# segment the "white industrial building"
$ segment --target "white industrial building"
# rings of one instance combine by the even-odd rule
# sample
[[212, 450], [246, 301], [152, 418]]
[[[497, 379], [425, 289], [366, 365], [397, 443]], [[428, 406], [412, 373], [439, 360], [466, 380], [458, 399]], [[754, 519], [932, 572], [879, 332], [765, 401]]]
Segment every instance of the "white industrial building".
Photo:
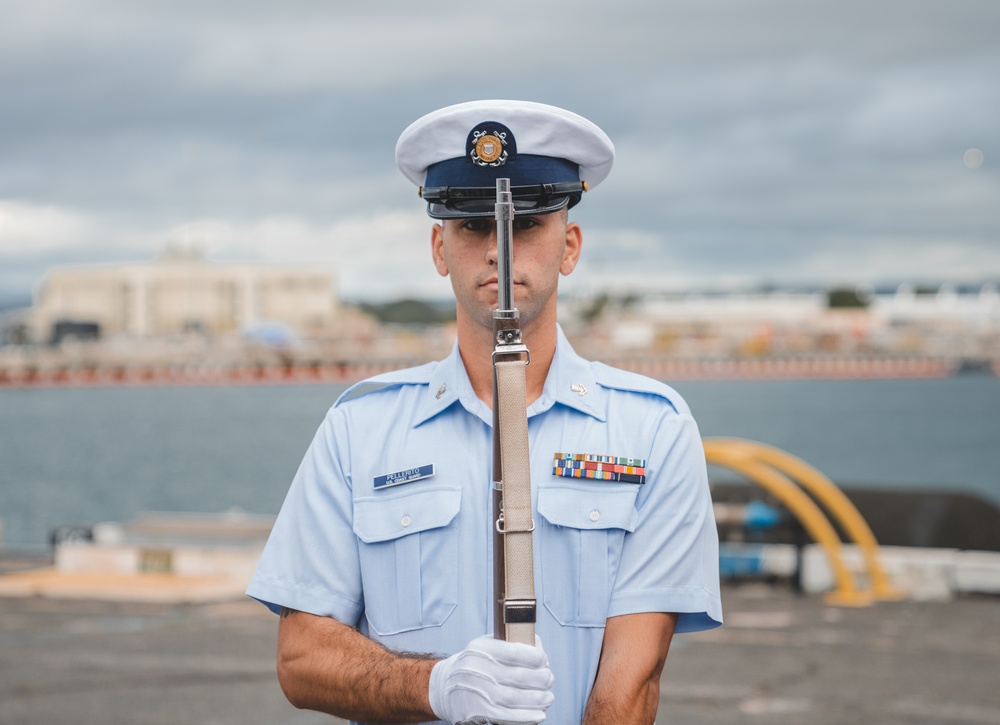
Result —
[[220, 336], [242, 332], [259, 323], [280, 324], [299, 334], [308, 334], [329, 325], [338, 307], [331, 273], [317, 268], [211, 263], [199, 253], [188, 250], [169, 249], [153, 262], [52, 268], [44, 277], [37, 291], [30, 318], [35, 340], [52, 340], [58, 327], [68, 325], [93, 330], [101, 337], [157, 338], [192, 332]]

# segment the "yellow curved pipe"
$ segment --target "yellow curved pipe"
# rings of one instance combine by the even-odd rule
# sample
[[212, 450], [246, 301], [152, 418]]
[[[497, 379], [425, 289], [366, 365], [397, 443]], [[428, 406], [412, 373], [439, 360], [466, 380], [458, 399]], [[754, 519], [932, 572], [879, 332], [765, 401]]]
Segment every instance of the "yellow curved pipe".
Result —
[[857, 544], [863, 555], [874, 596], [883, 600], [897, 600], [903, 598], [900, 591], [892, 587], [878, 557], [878, 543], [870, 527], [850, 500], [829, 478], [803, 460], [775, 447], [749, 440], [732, 438], [715, 438], [703, 440], [706, 451], [720, 449], [729, 451], [738, 450], [783, 472], [814, 496], [841, 526], [847, 537]]
[[802, 524], [808, 533], [825, 551], [832, 567], [837, 589], [826, 596], [829, 602], [846, 606], [863, 606], [871, 603], [871, 596], [856, 589], [853, 577], [840, 558], [841, 542], [832, 525], [813, 500], [786, 475], [772, 467], [754, 459], [744, 450], [715, 446], [706, 446], [706, 460], [711, 464], [729, 468], [746, 476], [766, 489], [783, 503]]

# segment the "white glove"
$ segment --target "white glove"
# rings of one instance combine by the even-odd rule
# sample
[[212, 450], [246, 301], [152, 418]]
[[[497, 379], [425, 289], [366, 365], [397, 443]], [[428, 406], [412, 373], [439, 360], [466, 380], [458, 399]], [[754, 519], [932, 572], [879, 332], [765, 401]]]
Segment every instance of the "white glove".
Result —
[[551, 689], [554, 679], [545, 653], [536, 635], [536, 647], [494, 639], [491, 635], [485, 635], [472, 640], [463, 650], [435, 664], [430, 675], [429, 696], [431, 708], [438, 718], [455, 725], [492, 723], [498, 725], [536, 724], [546, 719], [544, 713], [554, 700]]

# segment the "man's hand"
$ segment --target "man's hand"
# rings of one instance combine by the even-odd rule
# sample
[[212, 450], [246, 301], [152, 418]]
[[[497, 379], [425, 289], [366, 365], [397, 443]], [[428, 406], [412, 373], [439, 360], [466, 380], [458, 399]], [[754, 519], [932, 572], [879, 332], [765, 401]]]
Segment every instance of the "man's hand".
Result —
[[429, 696], [431, 708], [437, 717], [450, 723], [493, 723], [497, 725], [514, 725], [543, 722], [545, 711], [555, 699], [550, 690], [554, 680], [545, 653], [537, 636], [535, 647], [495, 639], [488, 635], [475, 638], [461, 651], [435, 665], [430, 675]]

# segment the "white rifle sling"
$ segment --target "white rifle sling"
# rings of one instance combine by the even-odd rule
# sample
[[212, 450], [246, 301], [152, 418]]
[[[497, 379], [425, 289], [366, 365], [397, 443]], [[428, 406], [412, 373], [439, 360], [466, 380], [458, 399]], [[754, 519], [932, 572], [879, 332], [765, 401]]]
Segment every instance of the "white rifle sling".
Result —
[[505, 563], [505, 618], [506, 640], [534, 646], [536, 608], [534, 582], [532, 532], [533, 528], [526, 408], [525, 360], [496, 361], [497, 397], [503, 484], [503, 520]]

